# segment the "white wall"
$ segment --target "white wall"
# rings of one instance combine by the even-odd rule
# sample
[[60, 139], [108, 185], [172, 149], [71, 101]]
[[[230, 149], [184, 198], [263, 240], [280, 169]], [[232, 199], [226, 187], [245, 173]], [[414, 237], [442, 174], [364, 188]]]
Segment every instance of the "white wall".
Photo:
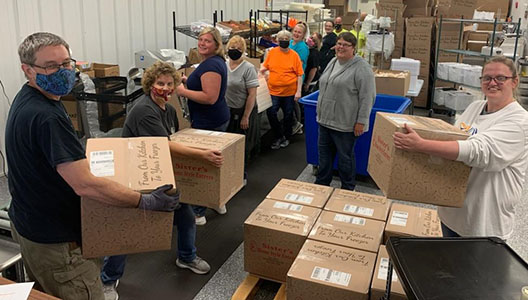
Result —
[[[220, 10], [224, 10], [224, 19], [243, 20], [248, 19], [250, 9], [265, 9], [265, 0], [1, 0], [0, 19], [0, 79], [4, 84], [7, 95], [11, 101], [25, 81], [17, 54], [18, 45], [29, 34], [40, 31], [48, 31], [63, 37], [69, 44], [73, 52], [72, 57], [79, 60], [108, 63], [119, 63], [122, 76], [134, 65], [134, 51], [147, 49], [173, 48], [172, 12], [176, 11], [177, 25], [184, 25], [199, 19], [212, 19], [212, 14], [216, 9], [220, 20]], [[0, 89], [0, 149], [4, 152], [5, 123], [9, 107], [4, 96]], [[196, 46], [196, 40], [177, 33], [177, 49], [187, 52], [189, 48]]]

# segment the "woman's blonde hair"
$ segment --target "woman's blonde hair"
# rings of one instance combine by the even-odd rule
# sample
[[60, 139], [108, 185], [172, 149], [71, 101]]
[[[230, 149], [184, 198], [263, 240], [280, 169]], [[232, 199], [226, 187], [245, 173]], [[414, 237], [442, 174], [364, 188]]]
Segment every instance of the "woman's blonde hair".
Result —
[[149, 94], [152, 87], [158, 78], [162, 75], [168, 75], [172, 77], [174, 81], [174, 85], [175, 87], [179, 85], [181, 81], [181, 77], [180, 75], [171, 63], [158, 61], [153, 64], [153, 65], [146, 69], [141, 80], [142, 88], [145, 94]]
[[226, 48], [228, 50], [235, 45], [237, 45], [241, 48], [243, 53], [246, 51], [246, 43], [244, 39], [241, 36], [237, 35], [232, 36], [227, 43]]
[[214, 54], [223, 58], [225, 54], [223, 44], [222, 38], [220, 33], [219, 30], [214, 27], [208, 26], [210, 27], [206, 27], [200, 32], [199, 37], [200, 37], [206, 34], [211, 34], [215, 43], [217, 47]]
[[298, 26], [302, 28], [303, 30], [303, 35], [302, 39], [304, 40], [306, 37], [308, 29], [307, 24], [301, 21], [299, 22], [294, 26]]

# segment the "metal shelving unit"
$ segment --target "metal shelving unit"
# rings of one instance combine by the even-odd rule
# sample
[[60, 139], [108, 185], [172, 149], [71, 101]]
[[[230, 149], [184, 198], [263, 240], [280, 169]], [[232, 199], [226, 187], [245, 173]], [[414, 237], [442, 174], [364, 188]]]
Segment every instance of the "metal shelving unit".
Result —
[[[515, 35], [515, 44], [513, 56], [506, 56], [515, 61], [517, 57], [517, 48], [519, 37], [521, 37], [520, 30], [521, 19], [519, 18], [518, 22], [507, 22], [499, 21], [496, 17], [493, 21], [489, 20], [479, 20], [459, 18], [444, 18], [441, 16], [440, 18], [437, 37], [433, 76], [433, 81], [431, 87], [429, 100], [426, 108], [429, 109], [429, 117], [434, 113], [434, 101], [436, 82], [438, 80], [455, 84], [456, 85], [461, 85], [476, 88], [473, 86], [467, 85], [459, 82], [455, 82], [438, 78], [437, 74], [440, 52], [457, 54], [457, 58], [456, 62], [461, 62], [461, 56], [466, 56], [479, 57], [486, 60], [492, 57], [495, 38], [497, 31], [497, 25], [513, 24], [516, 26]], [[461, 50], [464, 28], [464, 23], [468, 23], [493, 24], [493, 28], [490, 41], [490, 55], [478, 52], [465, 50]], [[441, 47], [442, 27], [444, 22], [455, 23], [460, 23], [458, 44], [457, 49], [446, 49]], [[454, 115], [452, 109], [442, 109], [450, 115]]]

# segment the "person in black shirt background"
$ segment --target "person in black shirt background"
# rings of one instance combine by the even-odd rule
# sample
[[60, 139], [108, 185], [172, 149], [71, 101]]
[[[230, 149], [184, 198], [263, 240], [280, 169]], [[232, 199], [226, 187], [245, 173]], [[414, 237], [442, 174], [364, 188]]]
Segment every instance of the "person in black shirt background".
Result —
[[320, 49], [320, 70], [322, 74], [328, 64], [331, 60], [331, 59], [335, 57], [335, 47], [337, 40], [337, 35], [333, 32], [334, 28], [334, 23], [331, 21], [325, 21], [325, 30], [326, 36], [325, 34], [322, 40], [322, 45]]

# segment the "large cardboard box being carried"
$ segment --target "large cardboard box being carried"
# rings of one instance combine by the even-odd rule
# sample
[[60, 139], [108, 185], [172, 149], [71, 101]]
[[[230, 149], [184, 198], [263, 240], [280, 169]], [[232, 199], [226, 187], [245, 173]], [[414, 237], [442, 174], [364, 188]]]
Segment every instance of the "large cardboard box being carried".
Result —
[[470, 168], [463, 163], [421, 153], [396, 149], [393, 137], [394, 132], [405, 132], [404, 124], [410, 125], [422, 138], [428, 139], [448, 141], [464, 140], [468, 138], [467, 134], [444, 121], [439, 119], [397, 114], [384, 113], [378, 112], [374, 126], [368, 166], [368, 172], [383, 192], [388, 198], [415, 202], [428, 203], [442, 206], [461, 207], [464, 203]]
[[243, 182], [245, 143], [245, 139], [244, 135], [213, 131], [194, 129], [189, 128], [180, 131], [170, 136], [170, 141], [175, 141], [186, 146], [201, 149], [205, 149], [220, 150], [225, 160], [220, 168], [216, 167], [204, 160], [179, 156], [175, 156], [172, 161], [177, 187], [181, 195], [181, 202], [213, 208], [217, 208], [226, 204], [243, 186]]
[[286, 179], [281, 179], [265, 198], [267, 198], [281, 201], [285, 201], [319, 208], [323, 208], [330, 196], [334, 188], [316, 184]]
[[374, 72], [375, 77], [376, 89], [376, 94], [383, 94], [400, 96], [404, 96], [406, 95], [410, 85], [410, 72], [406, 71], [379, 70], [378, 70]]
[[335, 189], [327, 203], [324, 209], [330, 211], [346, 214], [373, 219], [385, 222], [390, 209], [390, 201], [386, 197], [341, 189]]
[[259, 276], [268, 279], [282, 282], [286, 281], [287, 272], [305, 241], [321, 210], [316, 208], [291, 203], [265, 199], [253, 212], [246, 220], [244, 224], [244, 267], [245, 271]]
[[[382, 299], [384, 295], [386, 290], [386, 286], [388, 271], [389, 256], [385, 246], [381, 245], [379, 249], [378, 254], [371, 285], [371, 291], [370, 300], [378, 300]], [[390, 299], [397, 300], [406, 300], [407, 298], [401, 283], [398, 278], [397, 274], [392, 270], [391, 290]]]
[[[84, 257], [90, 258], [149, 251], [168, 250], [171, 246], [174, 212], [149, 211], [137, 208], [126, 208], [109, 205], [89, 198], [82, 198], [81, 204], [82, 250]], [[167, 138], [159, 137], [143, 137], [139, 138], [114, 138], [88, 139], [86, 147], [86, 154], [91, 171], [95, 176], [107, 178], [139, 192], [149, 192], [164, 184], [175, 184], [171, 166], [171, 159]]]
[[393, 203], [385, 228], [384, 241], [386, 243], [390, 236], [409, 237], [442, 237], [441, 224], [436, 210], [409, 205], [398, 203]]
[[309, 239], [316, 240], [339, 245], [366, 251], [376, 253], [382, 241], [385, 222], [364, 218], [341, 214], [327, 211], [323, 211], [320, 216], [309, 235]]
[[316, 241], [307, 240], [293, 264], [288, 272], [287, 289], [287, 295], [288, 299], [302, 300], [310, 300], [314, 299], [325, 300], [345, 299], [350, 300], [367, 300], [369, 292], [370, 283], [376, 258], [376, 253], [363, 251]]

